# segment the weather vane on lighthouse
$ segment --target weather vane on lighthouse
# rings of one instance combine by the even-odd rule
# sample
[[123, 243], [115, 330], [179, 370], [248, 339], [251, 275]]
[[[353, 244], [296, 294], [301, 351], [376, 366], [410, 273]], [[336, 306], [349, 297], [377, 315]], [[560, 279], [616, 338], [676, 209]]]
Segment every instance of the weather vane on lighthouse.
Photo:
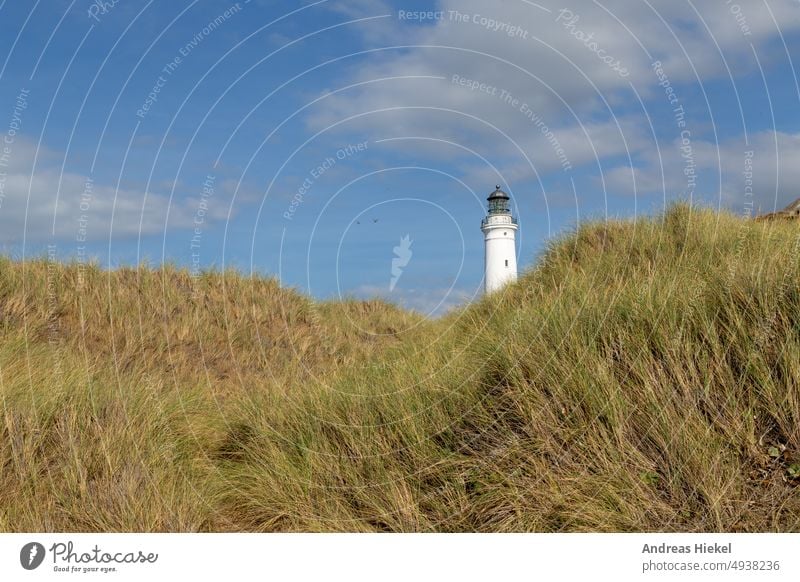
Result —
[[512, 217], [509, 206], [510, 198], [498, 185], [488, 198], [488, 213], [481, 223], [481, 229], [485, 237], [485, 293], [490, 293], [502, 287], [509, 282], [517, 280], [517, 268], [515, 242], [515, 234], [518, 228], [517, 220]]

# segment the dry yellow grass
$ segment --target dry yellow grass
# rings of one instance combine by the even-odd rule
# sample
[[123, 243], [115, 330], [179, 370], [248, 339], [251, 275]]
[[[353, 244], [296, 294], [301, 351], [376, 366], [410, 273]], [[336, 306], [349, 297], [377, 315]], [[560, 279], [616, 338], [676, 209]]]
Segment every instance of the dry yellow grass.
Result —
[[678, 205], [651, 221], [592, 223], [552, 244], [529, 273], [505, 291], [433, 322], [381, 302], [314, 302], [269, 280], [245, 278], [233, 272], [206, 274], [197, 281], [177, 268], [104, 270], [0, 260], [0, 465], [0, 526], [1, 530], [140, 531], [798, 531], [800, 509], [800, 230], [795, 224], [755, 222]]

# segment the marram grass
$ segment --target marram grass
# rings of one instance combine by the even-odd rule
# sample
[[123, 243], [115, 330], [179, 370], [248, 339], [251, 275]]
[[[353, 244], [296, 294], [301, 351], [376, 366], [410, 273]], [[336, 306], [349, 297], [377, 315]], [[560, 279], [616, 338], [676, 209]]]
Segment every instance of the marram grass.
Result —
[[315, 302], [271, 281], [224, 271], [195, 278], [174, 267], [103, 270], [90, 266], [0, 260], [0, 529], [8, 531], [799, 531], [800, 517], [800, 224], [750, 221], [678, 204], [657, 218], [591, 223], [552, 243], [518, 284], [433, 322], [380, 301]]

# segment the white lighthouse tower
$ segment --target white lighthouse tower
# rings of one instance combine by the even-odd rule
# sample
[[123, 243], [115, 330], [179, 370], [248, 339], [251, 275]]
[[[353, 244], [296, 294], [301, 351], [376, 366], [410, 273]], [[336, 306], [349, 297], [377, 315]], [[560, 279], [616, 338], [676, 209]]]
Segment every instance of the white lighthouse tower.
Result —
[[481, 223], [481, 229], [485, 237], [485, 293], [490, 293], [517, 279], [517, 268], [515, 242], [515, 234], [518, 228], [517, 221], [512, 217], [509, 206], [510, 197], [497, 186], [495, 191], [488, 197], [488, 213]]

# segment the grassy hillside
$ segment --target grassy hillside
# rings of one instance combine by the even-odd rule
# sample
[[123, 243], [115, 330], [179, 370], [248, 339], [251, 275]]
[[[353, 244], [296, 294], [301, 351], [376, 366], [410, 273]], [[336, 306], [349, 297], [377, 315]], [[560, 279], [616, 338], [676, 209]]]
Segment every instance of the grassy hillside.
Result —
[[652, 221], [592, 223], [554, 243], [517, 285], [434, 322], [379, 302], [315, 303], [268, 280], [245, 279], [233, 273], [208, 274], [196, 281], [178, 269], [105, 271], [0, 260], [0, 464], [0, 530], [156, 531], [799, 531], [800, 517], [800, 224], [748, 221], [678, 205]]

